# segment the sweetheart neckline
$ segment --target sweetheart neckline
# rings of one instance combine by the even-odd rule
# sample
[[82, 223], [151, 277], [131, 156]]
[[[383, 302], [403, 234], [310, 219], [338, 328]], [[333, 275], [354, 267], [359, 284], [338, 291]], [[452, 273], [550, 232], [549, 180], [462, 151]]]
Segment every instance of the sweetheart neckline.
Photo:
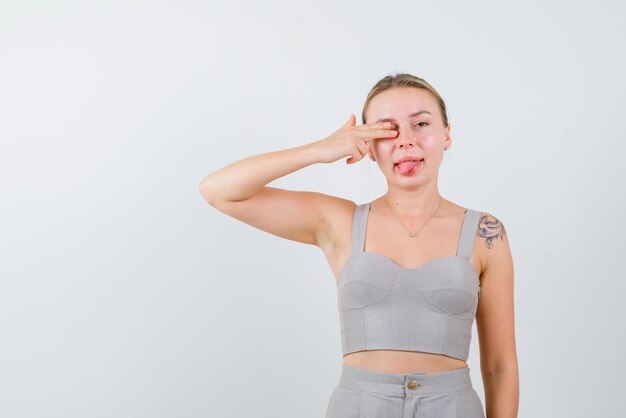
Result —
[[344, 264], [341, 268], [336, 283], [338, 285], [342, 278], [347, 266], [356, 254], [369, 254], [377, 256], [382, 258], [392, 264], [397, 270], [404, 271], [417, 271], [422, 269], [428, 264], [435, 261], [439, 260], [454, 259], [458, 259], [463, 260], [470, 265], [474, 277], [479, 278], [479, 277], [469, 259], [456, 255], [452, 256], [448, 256], [438, 257], [432, 258], [423, 263], [419, 266], [414, 268], [406, 268], [401, 266], [391, 258], [383, 254], [375, 252], [369, 251], [361, 251], [356, 253], [355, 252], [351, 253]]

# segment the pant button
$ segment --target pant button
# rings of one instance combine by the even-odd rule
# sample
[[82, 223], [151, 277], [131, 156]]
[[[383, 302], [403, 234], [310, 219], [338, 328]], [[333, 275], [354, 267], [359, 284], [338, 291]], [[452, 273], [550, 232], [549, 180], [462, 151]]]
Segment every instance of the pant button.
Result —
[[420, 386], [415, 380], [411, 380], [408, 384], [407, 386], [410, 390], [414, 390], [419, 386]]

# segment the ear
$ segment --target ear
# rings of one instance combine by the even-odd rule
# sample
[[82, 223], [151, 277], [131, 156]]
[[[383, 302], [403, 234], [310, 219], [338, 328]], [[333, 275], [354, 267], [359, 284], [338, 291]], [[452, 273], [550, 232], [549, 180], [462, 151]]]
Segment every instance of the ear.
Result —
[[448, 125], [444, 132], [444, 142], [445, 146], [449, 148], [451, 144], [451, 133], [450, 135], [451, 126], [449, 123]]

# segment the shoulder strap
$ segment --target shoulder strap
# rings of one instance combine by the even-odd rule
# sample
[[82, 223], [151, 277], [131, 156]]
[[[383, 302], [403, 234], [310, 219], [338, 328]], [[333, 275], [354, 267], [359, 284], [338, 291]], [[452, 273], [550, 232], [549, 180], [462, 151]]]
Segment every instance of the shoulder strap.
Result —
[[457, 249], [457, 256], [467, 259], [470, 258], [475, 238], [477, 232], [478, 224], [481, 212], [468, 208], [465, 214]]
[[365, 238], [366, 226], [367, 217], [369, 209], [369, 203], [364, 203], [357, 205], [353, 216], [352, 229], [352, 253], [360, 252], [364, 251]]

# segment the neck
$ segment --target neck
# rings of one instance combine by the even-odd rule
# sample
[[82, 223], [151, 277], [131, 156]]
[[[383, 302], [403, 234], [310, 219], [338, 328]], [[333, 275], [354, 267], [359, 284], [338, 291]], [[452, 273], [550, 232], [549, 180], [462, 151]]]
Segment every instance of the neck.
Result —
[[440, 201], [443, 206], [443, 200], [437, 189], [436, 184], [434, 187], [425, 189], [410, 189], [394, 187], [389, 187], [388, 192], [382, 197], [396, 213], [403, 214], [412, 217], [430, 216], [436, 211], [439, 206], [441, 210]]

